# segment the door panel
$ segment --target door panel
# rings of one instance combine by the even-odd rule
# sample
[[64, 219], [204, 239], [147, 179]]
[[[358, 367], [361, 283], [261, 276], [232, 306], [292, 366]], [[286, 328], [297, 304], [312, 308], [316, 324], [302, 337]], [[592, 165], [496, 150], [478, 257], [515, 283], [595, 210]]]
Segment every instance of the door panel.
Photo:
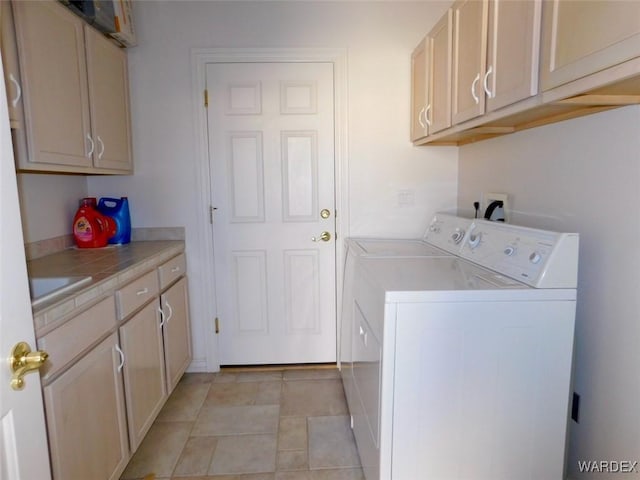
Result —
[[486, 70], [486, 55], [488, 0], [477, 1], [471, 0], [460, 0], [453, 5], [454, 24], [453, 47], [453, 96], [452, 121], [454, 125], [473, 118], [484, 113], [485, 105], [485, 97], [482, 86], [483, 77]]
[[[31, 162], [92, 167], [92, 160], [87, 156], [88, 146], [86, 135], [90, 133], [90, 123], [83, 25], [83, 21], [67, 9], [61, 8], [53, 2], [13, 2], [16, 32], [22, 78], [27, 129]], [[51, 38], [55, 38], [60, 47], [55, 49], [48, 48]]]
[[493, 111], [536, 94], [538, 90], [538, 73], [540, 29], [542, 0], [530, 0], [517, 2], [500, 0], [494, 0], [489, 5], [488, 68], [492, 70], [488, 76], [487, 83], [492, 94], [486, 97], [486, 111]]
[[50, 480], [50, 474], [44, 411], [39, 373], [35, 372], [26, 377], [24, 389], [17, 391], [10, 388], [11, 374], [6, 360], [15, 344], [24, 340], [35, 348], [35, 335], [28, 286], [26, 265], [13, 154], [2, 63], [0, 58], [0, 244], [0, 350], [3, 360], [0, 370], [0, 479], [31, 479]]
[[[223, 365], [248, 364], [332, 362], [336, 361], [334, 146], [333, 66], [329, 63], [220, 64], [207, 66], [207, 85], [210, 101], [208, 113], [212, 195], [212, 205], [217, 208], [213, 227], [218, 316], [220, 320], [220, 360]], [[330, 234], [328, 241], [321, 240], [320, 235], [324, 231]], [[322, 208], [331, 213], [327, 219], [320, 216]]]
[[101, 168], [108, 168], [128, 171], [132, 170], [132, 161], [129, 117], [129, 101], [127, 55], [125, 51], [117, 47], [91, 27], [85, 25], [85, 33], [87, 53], [87, 64], [93, 137], [96, 142], [96, 151], [94, 155], [94, 166]]

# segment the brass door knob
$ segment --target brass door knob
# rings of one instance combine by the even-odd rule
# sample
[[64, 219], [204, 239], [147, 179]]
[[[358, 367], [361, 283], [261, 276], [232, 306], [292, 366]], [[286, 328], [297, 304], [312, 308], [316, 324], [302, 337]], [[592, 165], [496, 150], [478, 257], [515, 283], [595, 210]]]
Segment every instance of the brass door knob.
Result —
[[326, 242], [328, 242], [331, 238], [331, 234], [327, 231], [323, 231], [325, 232], [322, 232], [319, 238], [313, 237], [312, 236], [312, 241], [317, 242], [321, 241]]
[[30, 346], [25, 342], [18, 342], [13, 348], [9, 360], [12, 377], [10, 384], [12, 389], [17, 390], [22, 390], [25, 384], [24, 375], [38, 370], [47, 360], [49, 356], [47, 352], [43, 351], [38, 351], [32, 352]]

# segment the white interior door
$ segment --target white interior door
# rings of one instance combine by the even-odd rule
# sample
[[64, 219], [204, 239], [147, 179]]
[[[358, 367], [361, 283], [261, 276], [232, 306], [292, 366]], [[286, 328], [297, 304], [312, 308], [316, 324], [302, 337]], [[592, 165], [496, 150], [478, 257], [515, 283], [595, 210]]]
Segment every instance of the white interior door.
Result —
[[11, 376], [8, 359], [14, 344], [24, 341], [35, 348], [34, 328], [29, 296], [23, 240], [21, 227], [15, 171], [2, 65], [0, 60], [0, 283], [0, 383], [0, 480], [11, 480], [50, 479], [49, 462], [40, 381], [37, 372], [26, 376], [24, 390], [17, 391], [10, 388]]
[[220, 365], [336, 362], [335, 217], [334, 166], [334, 110], [333, 65], [329, 63], [214, 63], [207, 66], [209, 156], [211, 169], [212, 205], [216, 208], [213, 228], [217, 307], [220, 324]]

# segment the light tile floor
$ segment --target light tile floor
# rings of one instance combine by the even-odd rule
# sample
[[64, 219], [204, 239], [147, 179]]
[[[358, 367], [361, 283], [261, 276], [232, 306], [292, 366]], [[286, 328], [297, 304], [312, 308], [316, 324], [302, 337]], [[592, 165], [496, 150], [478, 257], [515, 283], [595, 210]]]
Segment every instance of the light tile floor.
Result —
[[204, 374], [186, 374], [172, 394], [123, 474], [120, 480], [139, 480], [152, 473], [157, 480], [365, 480], [349, 422], [348, 411], [338, 369], [286, 369], [281, 371]]

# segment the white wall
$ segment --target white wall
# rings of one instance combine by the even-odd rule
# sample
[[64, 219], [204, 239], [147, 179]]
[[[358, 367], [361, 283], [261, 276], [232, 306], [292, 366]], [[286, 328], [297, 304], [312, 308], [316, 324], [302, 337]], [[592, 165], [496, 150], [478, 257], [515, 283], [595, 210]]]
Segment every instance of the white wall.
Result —
[[[577, 460], [621, 460], [640, 461], [640, 329], [640, 251], [636, 245], [640, 234], [640, 108], [634, 106], [543, 127], [463, 147], [459, 151], [459, 206], [465, 209], [484, 192], [506, 192], [512, 195], [515, 222], [562, 231], [580, 232], [580, 255], [575, 354], [574, 390], [581, 395], [580, 424], [571, 422], [569, 469], [575, 479], [584, 478], [577, 473]], [[603, 474], [597, 478], [616, 478], [616, 474]]]
[[17, 178], [20, 197], [20, 205], [24, 239], [25, 243], [30, 243], [51, 238], [71, 234], [73, 219], [79, 204], [79, 199], [87, 196], [87, 179], [83, 176], [32, 174], [19, 174]]
[[[211, 292], [204, 291], [200, 282], [207, 267], [197, 256], [203, 245], [197, 231], [206, 219], [197, 217], [199, 172], [194, 127], [190, 49], [208, 47], [319, 47], [348, 49], [348, 152], [351, 235], [420, 236], [434, 210], [456, 207], [457, 151], [452, 148], [413, 148], [409, 141], [410, 54], [417, 43], [443, 13], [450, 2], [182, 2], [135, 2], [135, 12], [139, 46], [129, 50], [129, 57], [135, 168], [135, 176], [115, 178], [88, 178], [89, 190], [94, 195], [129, 195], [133, 227], [186, 226], [194, 337], [195, 368], [200, 368], [206, 352], [205, 338], [211, 335], [209, 323], [214, 314]], [[416, 204], [412, 207], [398, 207], [398, 193], [402, 190], [414, 191]]]

